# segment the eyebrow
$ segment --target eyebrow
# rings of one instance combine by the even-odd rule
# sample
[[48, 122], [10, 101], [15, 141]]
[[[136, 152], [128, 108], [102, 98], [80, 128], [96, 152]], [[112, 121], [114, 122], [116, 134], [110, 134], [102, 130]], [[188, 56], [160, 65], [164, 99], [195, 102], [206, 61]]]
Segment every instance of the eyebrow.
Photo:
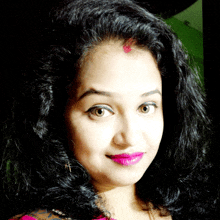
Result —
[[140, 96], [143, 97], [155, 94], [160, 94], [162, 96], [161, 92], [157, 89], [150, 91], [145, 93]]
[[[78, 101], [84, 98], [84, 97], [89, 96], [95, 94], [103, 96], [112, 97], [112, 95], [113, 93], [105, 91], [101, 91], [93, 89], [89, 89], [78, 98]], [[162, 96], [161, 92], [157, 89], [150, 91], [145, 93], [140, 96], [143, 97], [144, 97], [155, 94], [160, 94]]]
[[78, 101], [82, 99], [87, 96], [95, 94], [105, 96], [111, 97], [112, 95], [112, 93], [104, 91], [101, 91], [93, 89], [90, 89], [88, 90], [84, 93], [78, 98]]

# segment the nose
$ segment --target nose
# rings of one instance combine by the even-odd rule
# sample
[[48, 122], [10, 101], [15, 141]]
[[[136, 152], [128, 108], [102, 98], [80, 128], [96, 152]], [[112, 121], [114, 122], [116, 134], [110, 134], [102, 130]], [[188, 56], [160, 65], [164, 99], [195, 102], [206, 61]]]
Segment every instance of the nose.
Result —
[[113, 138], [113, 141], [117, 146], [124, 147], [134, 146], [137, 145], [137, 142], [140, 141], [141, 135], [141, 128], [137, 118], [133, 117], [130, 115], [126, 116], [125, 116], [117, 120], [116, 125], [116, 132]]

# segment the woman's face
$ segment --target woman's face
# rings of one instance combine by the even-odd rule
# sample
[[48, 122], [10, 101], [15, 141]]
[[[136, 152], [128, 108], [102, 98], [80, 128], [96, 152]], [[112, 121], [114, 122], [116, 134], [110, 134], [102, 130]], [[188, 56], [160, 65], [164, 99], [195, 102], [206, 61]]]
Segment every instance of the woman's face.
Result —
[[98, 188], [103, 187], [111, 187], [131, 185], [135, 184], [143, 175], [153, 160], [158, 150], [162, 136], [163, 130], [162, 89], [161, 77], [155, 61], [150, 52], [134, 47], [132, 51], [128, 53], [124, 52], [121, 42], [113, 42], [104, 43], [93, 49], [85, 60], [80, 73], [78, 86], [76, 90], [76, 96], [68, 103], [66, 114], [66, 119], [69, 132], [71, 148], [76, 158], [87, 170], [91, 176], [93, 185]]

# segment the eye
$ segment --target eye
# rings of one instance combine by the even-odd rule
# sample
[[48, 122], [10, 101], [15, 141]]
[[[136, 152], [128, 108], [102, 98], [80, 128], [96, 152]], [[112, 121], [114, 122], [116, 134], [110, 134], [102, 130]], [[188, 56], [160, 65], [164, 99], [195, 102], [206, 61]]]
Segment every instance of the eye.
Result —
[[138, 110], [142, 113], [146, 114], [150, 114], [154, 113], [154, 112], [156, 108], [157, 107], [155, 103], [145, 103], [141, 105]]
[[91, 117], [99, 117], [99, 118], [103, 117], [107, 117], [113, 114], [114, 114], [113, 110], [105, 106], [94, 106], [92, 107], [86, 112], [89, 113], [90, 118]]

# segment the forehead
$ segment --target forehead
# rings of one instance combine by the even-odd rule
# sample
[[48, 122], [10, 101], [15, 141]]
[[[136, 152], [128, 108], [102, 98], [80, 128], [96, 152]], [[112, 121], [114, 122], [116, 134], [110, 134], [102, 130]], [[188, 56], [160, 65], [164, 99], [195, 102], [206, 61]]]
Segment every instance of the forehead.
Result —
[[132, 46], [132, 50], [128, 53], [125, 53], [123, 47], [123, 41], [109, 41], [100, 44], [89, 51], [84, 60], [82, 64], [79, 76], [79, 80], [82, 87], [90, 87], [97, 86], [101, 89], [107, 88], [119, 91], [121, 90], [126, 91], [143, 87], [155, 87], [161, 87], [161, 78], [160, 73], [158, 69], [157, 64], [154, 58], [148, 50]]

